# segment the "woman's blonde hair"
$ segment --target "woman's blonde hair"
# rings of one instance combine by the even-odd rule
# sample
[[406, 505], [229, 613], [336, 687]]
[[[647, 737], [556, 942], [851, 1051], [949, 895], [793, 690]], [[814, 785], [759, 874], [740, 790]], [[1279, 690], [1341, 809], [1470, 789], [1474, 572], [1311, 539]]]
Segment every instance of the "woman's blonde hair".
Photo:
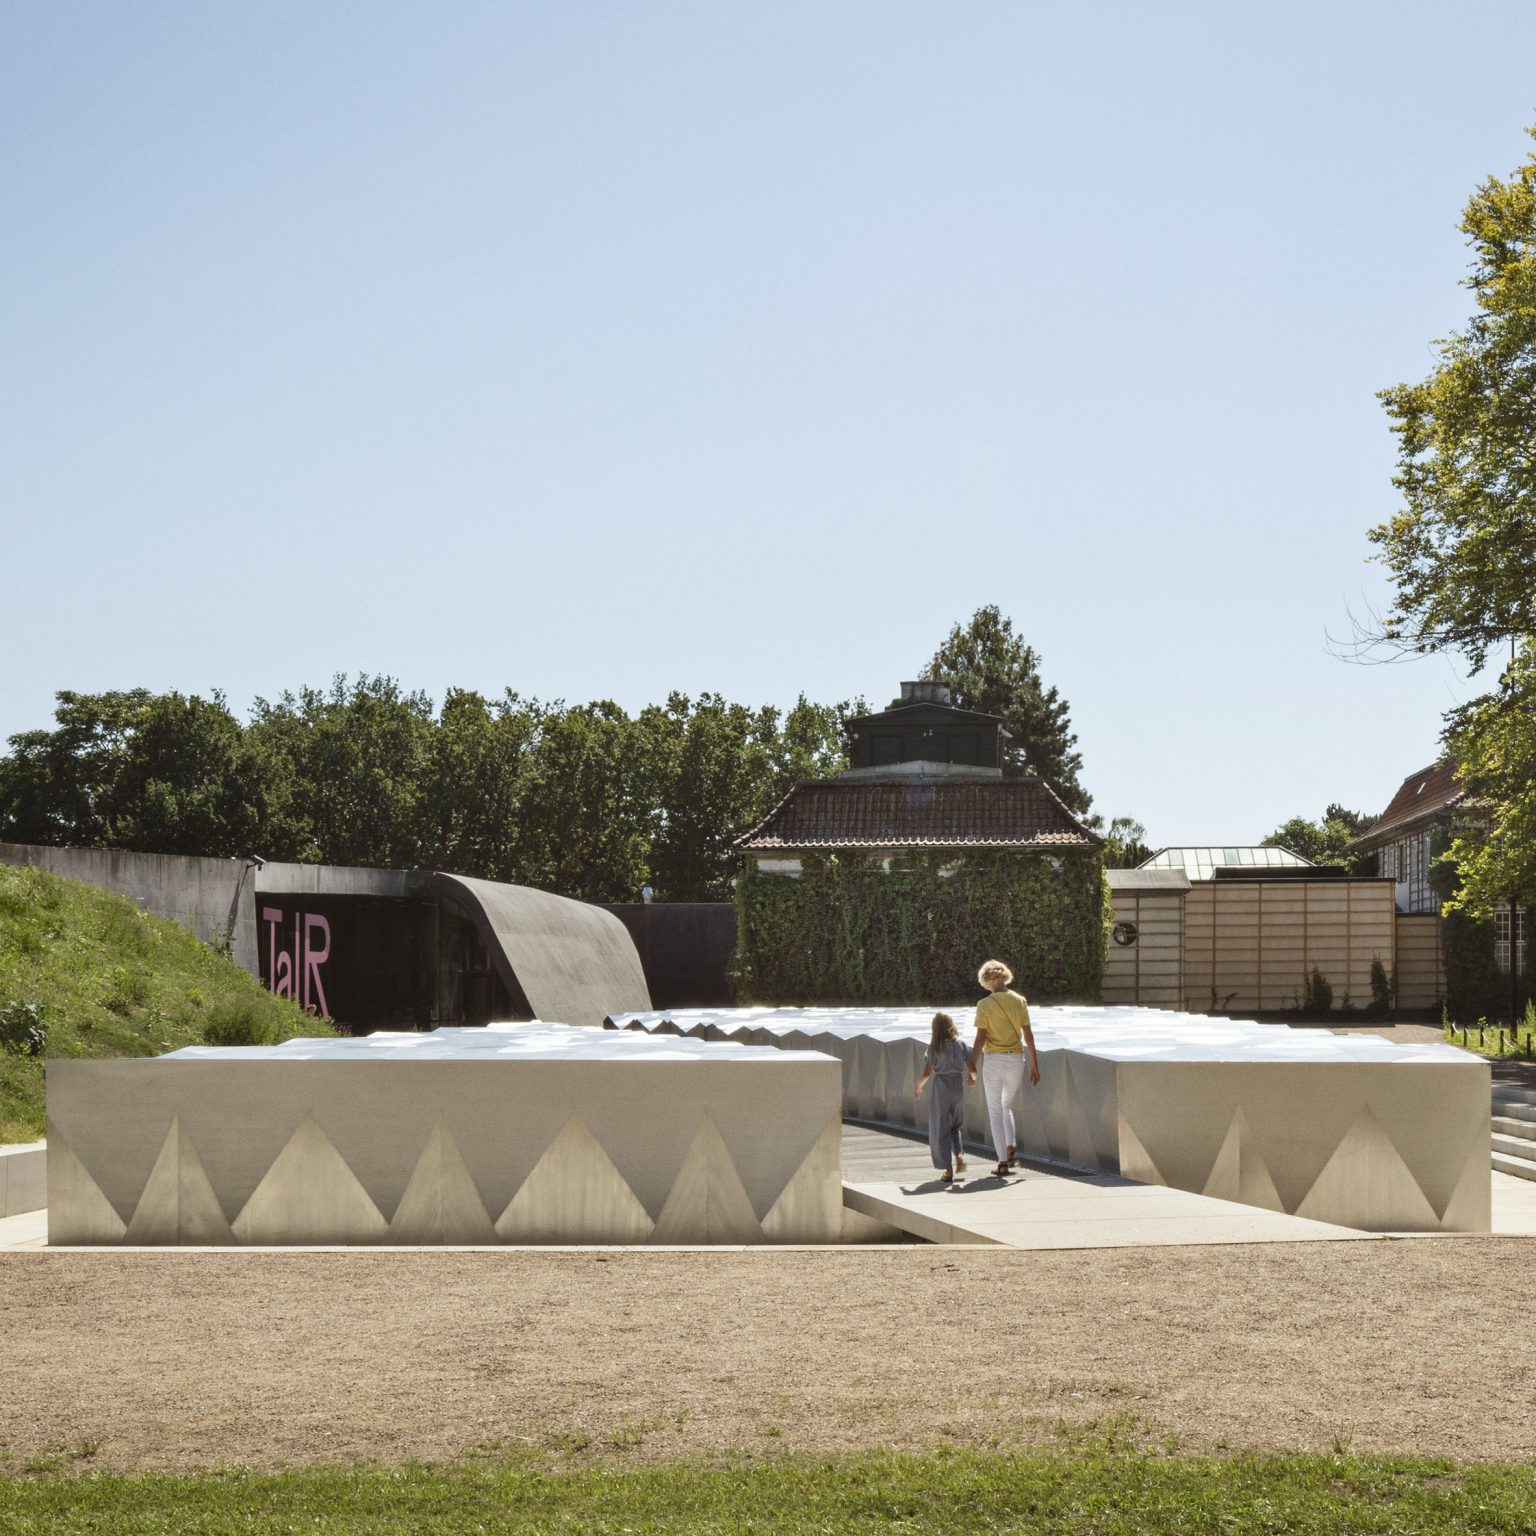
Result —
[[1013, 972], [1005, 963], [995, 959], [989, 959], [983, 963], [978, 973], [978, 980], [984, 987], [993, 982], [1000, 982], [1005, 987], [1013, 981]]

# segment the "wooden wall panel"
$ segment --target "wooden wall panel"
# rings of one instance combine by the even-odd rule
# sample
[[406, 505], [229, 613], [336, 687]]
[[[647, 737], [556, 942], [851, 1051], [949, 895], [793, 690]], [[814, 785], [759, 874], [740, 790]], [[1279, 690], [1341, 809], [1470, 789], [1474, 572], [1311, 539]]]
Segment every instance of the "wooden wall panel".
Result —
[[1314, 967], [1329, 980], [1336, 1008], [1347, 998], [1355, 1007], [1369, 1004], [1371, 963], [1378, 958], [1390, 971], [1397, 937], [1392, 885], [1381, 881], [1262, 881], [1211, 882], [1193, 886], [1185, 901], [1185, 1006], [1193, 1011], [1239, 1012], [1284, 1010], [1298, 1006]]
[[1137, 923], [1137, 943], [1126, 947], [1110, 942], [1103, 994], [1105, 1002], [1138, 1004], [1143, 1006], [1176, 1008], [1181, 1005], [1183, 990], [1184, 892], [1116, 892], [1114, 899], [1114, 920]]
[[1402, 914], [1395, 918], [1397, 1003], [1400, 1008], [1427, 1009], [1442, 1004], [1444, 996], [1443, 955], [1441, 945], [1441, 920], [1437, 914]]

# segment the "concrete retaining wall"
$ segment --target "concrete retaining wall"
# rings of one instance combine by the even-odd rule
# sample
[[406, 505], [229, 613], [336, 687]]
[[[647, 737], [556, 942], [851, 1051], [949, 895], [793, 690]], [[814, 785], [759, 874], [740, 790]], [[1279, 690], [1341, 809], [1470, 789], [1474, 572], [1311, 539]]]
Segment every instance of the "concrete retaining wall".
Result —
[[0, 1146], [0, 1219], [43, 1209], [46, 1205], [46, 1141]]
[[113, 891], [158, 916], [178, 921], [204, 942], [215, 946], [230, 938], [232, 959], [253, 975], [258, 974], [254, 886], [250, 867], [242, 860], [144, 853], [125, 850], [60, 848], [0, 843], [0, 862], [44, 868], [61, 877]]

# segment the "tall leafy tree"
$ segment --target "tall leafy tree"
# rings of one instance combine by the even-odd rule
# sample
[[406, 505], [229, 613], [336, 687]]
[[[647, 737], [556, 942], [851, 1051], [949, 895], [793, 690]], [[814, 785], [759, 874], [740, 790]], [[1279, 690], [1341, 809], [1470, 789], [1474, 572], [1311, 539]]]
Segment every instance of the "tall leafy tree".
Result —
[[586, 901], [635, 901], [646, 879], [652, 807], [646, 789], [650, 766], [636, 748], [635, 724], [612, 700], [567, 708], [560, 704], [545, 709], [519, 770], [517, 812], [519, 832], [518, 881]]
[[1396, 586], [1396, 603], [1387, 621], [1389, 636], [1418, 651], [1459, 650], [1475, 668], [1510, 638], [1536, 634], [1536, 153], [1506, 180], [1488, 178], [1467, 205], [1461, 225], [1473, 253], [1472, 271], [1464, 281], [1477, 306], [1466, 328], [1436, 343], [1437, 363], [1424, 380], [1387, 389], [1380, 394], [1399, 442], [1395, 483], [1404, 501], [1398, 513], [1370, 533]]
[[236, 855], [250, 851], [260, 824], [260, 770], [244, 740], [242, 729], [217, 692], [210, 699], [138, 689], [94, 695], [59, 693], [53, 729], [23, 733], [11, 739], [12, 755], [0, 760], [0, 838], [31, 843], [132, 848], [149, 852]]
[[649, 790], [655, 812], [649, 861], [651, 883], [661, 900], [727, 900], [739, 863], [732, 841], [768, 813], [796, 781], [830, 776], [846, 763], [841, 727], [849, 706], [813, 706], [802, 696], [784, 716], [774, 707], [752, 709], [707, 692], [695, 700], [673, 693], [665, 706], [643, 710], [635, 725], [643, 754], [652, 767]]
[[1449, 851], [1461, 875], [1456, 901], [1475, 913], [1512, 894], [1527, 900], [1536, 894], [1536, 742], [1532, 742], [1532, 648], [1536, 634], [1536, 153], [1505, 179], [1491, 177], [1472, 195], [1461, 222], [1474, 258], [1465, 281], [1476, 306], [1466, 327], [1436, 344], [1436, 362], [1426, 379], [1382, 392], [1398, 445], [1396, 485], [1403, 499], [1398, 513], [1370, 533], [1395, 584], [1395, 602], [1386, 622], [1386, 638], [1413, 652], [1458, 652], [1475, 668], [1508, 645], [1512, 657], [1500, 692], [1478, 699], [1447, 717], [1446, 740], [1487, 825], [1464, 831]]
[[1011, 619], [1003, 616], [997, 604], [979, 608], [966, 625], [955, 625], [924, 671], [927, 678], [949, 684], [957, 705], [1002, 717], [1011, 736], [1010, 767], [1035, 773], [1045, 779], [1071, 810], [1080, 816], [1087, 812], [1093, 801], [1080, 782], [1081, 758], [1070, 723], [1069, 706], [1054, 687], [1047, 687], [1041, 678], [1037, 653], [1016, 633]]
[[432, 733], [430, 782], [425, 795], [426, 813], [422, 852], [427, 863], [446, 870], [502, 880], [516, 880], [523, 846], [519, 780], [542, 717], [540, 709], [509, 690], [493, 704], [474, 691], [449, 689]]
[[113, 845], [151, 852], [234, 857], [256, 849], [263, 804], [260, 761], [251, 750], [241, 726], [217, 692], [210, 700], [173, 693], [153, 698], [140, 710], [121, 752], [110, 835]]
[[[422, 692], [405, 693], [393, 678], [359, 675], [354, 682], [338, 676], [327, 691], [304, 688], [297, 694], [285, 693], [275, 706], [258, 699], [254, 726], [268, 771], [286, 774], [289, 780], [284, 810], [285, 830], [302, 838], [294, 854], [301, 859], [365, 866], [408, 868], [419, 864], [428, 839], [426, 794], [431, 778], [432, 703]], [[285, 759], [280, 770], [270, 762], [273, 757]]]
[[119, 782], [129, 741], [154, 696], [146, 688], [93, 695], [62, 691], [56, 695], [55, 729], [38, 729], [10, 737], [11, 754], [0, 762], [0, 835], [10, 841], [53, 846], [113, 846], [114, 825], [120, 810]]
[[1152, 855], [1153, 850], [1146, 841], [1146, 828], [1137, 820], [1130, 817], [1114, 817], [1105, 832], [1104, 862], [1107, 869], [1135, 869]]
[[1471, 701], [1449, 716], [1446, 737], [1475, 816], [1475, 824], [1462, 827], [1449, 846], [1449, 859], [1457, 877], [1448, 906], [1478, 916], [1511, 898], [1526, 906], [1536, 904], [1536, 646], [1526, 640], [1505, 673], [1501, 692]]
[[772, 807], [796, 780], [825, 776], [843, 765], [842, 724], [860, 705], [821, 706], [801, 698], [789, 712], [745, 707], [709, 693], [694, 700], [678, 695], [633, 719], [612, 702], [567, 706], [450, 688], [440, 709], [388, 678], [364, 676], [257, 702], [243, 727], [216, 693], [211, 700], [138, 690], [100, 695], [60, 694], [54, 729], [17, 735], [0, 763], [0, 839], [214, 855], [255, 852], [271, 859], [396, 867], [433, 867], [536, 886], [590, 900], [633, 900], [648, 880], [665, 899], [722, 899], [737, 868], [731, 841]]
[[1377, 818], [1368, 814], [1350, 811], [1335, 803], [1328, 806], [1317, 821], [1298, 816], [1290, 818], [1262, 840], [1261, 846], [1285, 848], [1320, 866], [1358, 870], [1361, 866], [1360, 858], [1349, 851], [1348, 844], [1367, 829]]

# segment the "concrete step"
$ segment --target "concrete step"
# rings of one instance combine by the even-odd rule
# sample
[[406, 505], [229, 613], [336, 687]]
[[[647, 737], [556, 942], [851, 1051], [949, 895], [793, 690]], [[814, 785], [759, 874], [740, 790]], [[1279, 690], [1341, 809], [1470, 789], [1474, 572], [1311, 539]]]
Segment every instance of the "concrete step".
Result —
[[1492, 1108], [1495, 1117], [1503, 1117], [1536, 1125], [1536, 1105], [1519, 1101], [1501, 1099], [1495, 1096]]
[[1536, 1142], [1536, 1122], [1504, 1115], [1495, 1114], [1491, 1121], [1492, 1132], [1510, 1137]]
[[1511, 1158], [1526, 1160], [1536, 1163], [1536, 1141], [1496, 1132], [1492, 1136], [1492, 1152]]
[[1501, 1102], [1536, 1106], [1536, 1087], [1530, 1087], [1509, 1083], [1495, 1083], [1492, 1087], [1492, 1098], [1495, 1103]]
[[1494, 1171], [1502, 1172], [1523, 1179], [1536, 1181], [1536, 1162], [1521, 1158], [1503, 1156], [1496, 1150], [1492, 1157], [1492, 1167]]

